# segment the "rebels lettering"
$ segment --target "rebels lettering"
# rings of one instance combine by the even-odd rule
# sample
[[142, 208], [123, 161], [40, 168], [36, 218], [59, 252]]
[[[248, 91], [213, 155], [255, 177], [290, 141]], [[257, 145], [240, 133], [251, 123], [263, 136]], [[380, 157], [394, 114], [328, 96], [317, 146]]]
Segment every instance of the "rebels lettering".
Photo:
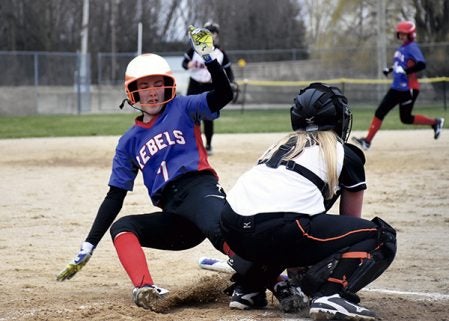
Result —
[[141, 170], [154, 154], [155, 155], [158, 151], [162, 150], [171, 145], [178, 144], [184, 144], [186, 143], [182, 132], [174, 129], [172, 133], [168, 132], [167, 131], [156, 135], [146, 142], [144, 146], [139, 150], [139, 153], [136, 158]]

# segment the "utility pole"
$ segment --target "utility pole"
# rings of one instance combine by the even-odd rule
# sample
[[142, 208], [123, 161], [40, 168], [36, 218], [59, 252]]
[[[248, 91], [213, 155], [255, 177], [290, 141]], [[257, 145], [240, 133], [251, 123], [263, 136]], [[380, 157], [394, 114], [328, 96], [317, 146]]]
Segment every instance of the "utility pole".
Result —
[[142, 14], [143, 9], [142, 4], [142, 0], [137, 0], [136, 5], [136, 15], [135, 19], [137, 23], [138, 30], [137, 31], [137, 50], [136, 54], [141, 56], [142, 52], [142, 39], [143, 33]]
[[89, 71], [88, 42], [89, 8], [89, 0], [84, 0], [83, 3], [82, 28], [81, 29], [81, 48], [79, 69], [78, 90], [78, 113], [90, 111], [90, 82]]
[[[386, 13], [385, 4], [385, 0], [377, 0], [377, 28], [378, 32], [377, 41], [377, 65], [378, 79], [383, 79], [384, 77], [382, 71], [387, 65], [386, 60], [386, 40], [385, 23], [386, 25], [385, 18]], [[382, 97], [383, 85], [377, 86], [382, 90], [378, 90], [378, 99], [379, 101]]]
[[137, 48], [137, 55], [141, 55], [142, 53], [142, 22], [139, 22], [138, 25]]

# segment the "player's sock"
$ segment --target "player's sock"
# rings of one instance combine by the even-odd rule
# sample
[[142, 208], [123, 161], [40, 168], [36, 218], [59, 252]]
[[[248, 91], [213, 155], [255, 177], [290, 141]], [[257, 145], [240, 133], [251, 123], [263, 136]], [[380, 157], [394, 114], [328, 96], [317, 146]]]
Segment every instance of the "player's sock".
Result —
[[367, 136], [366, 135], [365, 139], [368, 143], [372, 143], [371, 142], [377, 132], [380, 128], [382, 124], [382, 120], [376, 117], [373, 117], [371, 124], [369, 128]]
[[433, 125], [436, 123], [436, 119], [434, 118], [430, 118], [423, 115], [417, 114], [419, 115], [415, 115], [414, 118], [413, 124], [416, 125]]
[[117, 235], [114, 240], [114, 244], [120, 261], [135, 287], [140, 287], [144, 285], [152, 285], [153, 281], [150, 275], [145, 255], [135, 234], [129, 232], [125, 232]]

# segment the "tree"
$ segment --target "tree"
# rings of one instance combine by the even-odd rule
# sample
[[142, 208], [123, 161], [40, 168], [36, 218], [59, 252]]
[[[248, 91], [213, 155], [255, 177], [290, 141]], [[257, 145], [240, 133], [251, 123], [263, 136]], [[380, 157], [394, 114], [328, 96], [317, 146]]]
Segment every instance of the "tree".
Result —
[[427, 60], [427, 76], [440, 76], [449, 75], [449, 67], [447, 64], [447, 45], [442, 46], [435, 44], [437, 43], [449, 41], [449, 2], [444, 0], [413, 0], [413, 3], [416, 9], [415, 18], [417, 29], [418, 38], [423, 42], [434, 44], [435, 45], [422, 47]]

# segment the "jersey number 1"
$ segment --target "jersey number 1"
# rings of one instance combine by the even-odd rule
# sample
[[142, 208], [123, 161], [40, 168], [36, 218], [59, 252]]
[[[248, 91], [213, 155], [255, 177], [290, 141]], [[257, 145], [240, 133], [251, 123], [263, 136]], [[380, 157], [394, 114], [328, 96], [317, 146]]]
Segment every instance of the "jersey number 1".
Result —
[[160, 166], [157, 172], [157, 174], [161, 174], [162, 172], [162, 175], [165, 181], [168, 181], [169, 177], [168, 175], [168, 171], [166, 163], [166, 161], [162, 161]]

